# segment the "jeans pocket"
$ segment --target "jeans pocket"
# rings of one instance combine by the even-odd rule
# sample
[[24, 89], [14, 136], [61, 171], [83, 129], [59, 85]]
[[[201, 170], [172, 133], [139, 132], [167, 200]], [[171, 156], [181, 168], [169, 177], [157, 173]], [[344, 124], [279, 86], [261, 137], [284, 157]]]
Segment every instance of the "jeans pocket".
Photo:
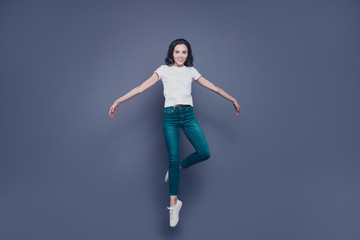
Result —
[[163, 110], [163, 114], [166, 115], [170, 115], [174, 113], [175, 112], [175, 108], [167, 108]]

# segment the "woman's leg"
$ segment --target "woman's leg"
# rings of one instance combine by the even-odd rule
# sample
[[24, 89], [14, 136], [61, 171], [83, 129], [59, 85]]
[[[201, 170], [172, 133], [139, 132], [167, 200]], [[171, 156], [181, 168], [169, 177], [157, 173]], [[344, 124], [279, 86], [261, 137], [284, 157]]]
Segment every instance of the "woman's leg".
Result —
[[184, 169], [188, 168], [190, 166], [210, 158], [210, 153], [208, 145], [204, 134], [199, 124], [194, 115], [192, 115], [192, 117], [191, 121], [183, 126], [183, 130], [186, 136], [189, 140], [195, 149], [196, 151], [191, 154], [181, 162], [181, 168]]
[[168, 153], [169, 159], [169, 187], [170, 201], [170, 205], [175, 205], [177, 198], [180, 180], [180, 140], [179, 142], [180, 136], [180, 127], [170, 123], [164, 122], [163, 127], [166, 145]]

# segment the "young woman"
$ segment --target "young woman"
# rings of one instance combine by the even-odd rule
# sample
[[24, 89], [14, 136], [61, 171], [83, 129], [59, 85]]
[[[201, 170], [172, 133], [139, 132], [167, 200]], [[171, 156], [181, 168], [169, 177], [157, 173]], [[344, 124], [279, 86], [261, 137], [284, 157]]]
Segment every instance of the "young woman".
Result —
[[[163, 83], [165, 102], [163, 112], [163, 128], [169, 159], [169, 169], [165, 176], [165, 182], [169, 181], [170, 207], [168, 207], [170, 219], [170, 226], [175, 227], [179, 220], [179, 212], [182, 206], [182, 202], [177, 198], [180, 179], [180, 170], [185, 169], [197, 163], [208, 159], [210, 156], [209, 148], [203, 132], [198, 122], [195, 117], [193, 109], [193, 103], [191, 93], [191, 87], [193, 80], [220, 95], [233, 103], [236, 115], [240, 115], [241, 111], [239, 104], [234, 98], [202, 76], [193, 66], [193, 58], [190, 44], [184, 39], [176, 39], [170, 44], [165, 61], [166, 65], [162, 65], [156, 69], [152, 76], [137, 87], [133, 89], [123, 96], [116, 100], [109, 110], [109, 116], [113, 118], [119, 106], [119, 104], [147, 90], [161, 79]], [[180, 127], [188, 139], [196, 150], [180, 162], [180, 152], [179, 147]]]

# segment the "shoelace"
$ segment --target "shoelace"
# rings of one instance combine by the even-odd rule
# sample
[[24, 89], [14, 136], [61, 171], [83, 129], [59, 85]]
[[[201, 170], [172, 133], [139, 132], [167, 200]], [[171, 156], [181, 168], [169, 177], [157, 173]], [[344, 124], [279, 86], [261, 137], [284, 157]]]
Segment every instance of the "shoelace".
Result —
[[170, 210], [170, 218], [174, 218], [175, 216], [174, 217], [175, 213], [174, 215], [175, 209], [175, 207], [167, 207], [168, 210]]

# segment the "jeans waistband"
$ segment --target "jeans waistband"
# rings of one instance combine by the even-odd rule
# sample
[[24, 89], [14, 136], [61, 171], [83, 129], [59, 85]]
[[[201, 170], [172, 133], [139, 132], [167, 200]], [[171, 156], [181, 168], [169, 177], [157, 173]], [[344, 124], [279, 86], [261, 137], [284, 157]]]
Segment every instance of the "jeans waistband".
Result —
[[169, 110], [167, 109], [176, 110], [178, 109], [179, 110], [183, 110], [183, 109], [187, 110], [191, 108], [193, 108], [193, 106], [189, 105], [181, 105], [179, 106], [169, 106], [164, 108], [164, 110]]

